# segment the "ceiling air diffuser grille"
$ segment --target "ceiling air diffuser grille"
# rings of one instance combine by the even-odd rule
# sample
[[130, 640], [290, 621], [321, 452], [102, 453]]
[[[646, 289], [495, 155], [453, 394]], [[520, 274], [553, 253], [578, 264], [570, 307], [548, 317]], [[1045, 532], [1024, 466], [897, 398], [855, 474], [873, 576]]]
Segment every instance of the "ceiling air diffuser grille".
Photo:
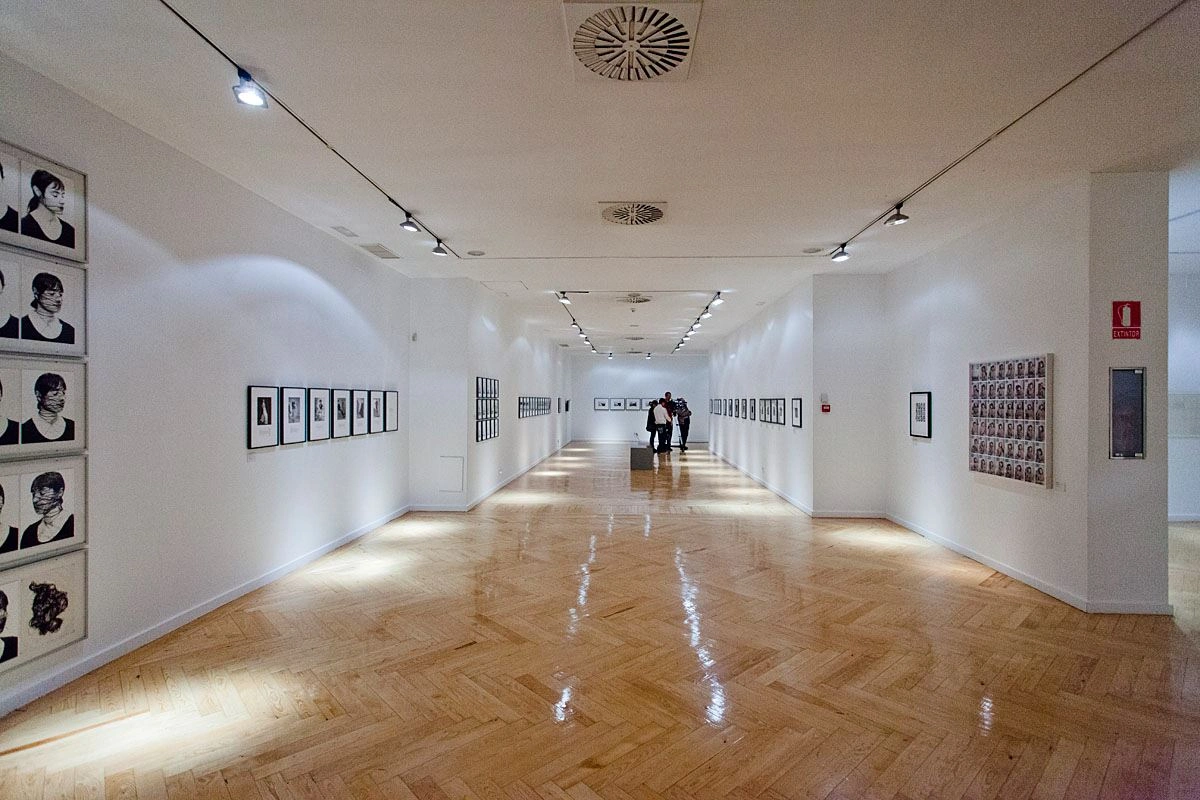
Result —
[[637, 202], [603, 203], [602, 218], [608, 222], [623, 225], [644, 225], [659, 222], [664, 218], [664, 211], [665, 203]]
[[364, 250], [381, 259], [398, 259], [401, 257], [380, 243], [367, 244], [360, 245]]
[[628, 82], [641, 82], [653, 80], [685, 80], [689, 69], [702, 3], [680, 1], [633, 4], [612, 4], [565, 0], [564, 7], [569, 44], [577, 64], [576, 74]]

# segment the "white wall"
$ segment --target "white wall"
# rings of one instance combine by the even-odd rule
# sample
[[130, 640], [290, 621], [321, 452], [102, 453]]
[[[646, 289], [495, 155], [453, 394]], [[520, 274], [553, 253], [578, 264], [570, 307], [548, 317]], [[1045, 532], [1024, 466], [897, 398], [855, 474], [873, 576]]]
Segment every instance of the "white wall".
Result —
[[[675, 397], [685, 398], [692, 413], [688, 443], [709, 441], [709, 383], [706, 356], [678, 354], [647, 359], [634, 355], [615, 355], [610, 361], [606, 356], [589, 354], [572, 356], [572, 376], [571, 385], [573, 438], [584, 441], [626, 441], [632, 444], [635, 434], [643, 444], [649, 440], [645, 429], [648, 411], [594, 411], [594, 398], [658, 398], [668, 391]], [[679, 441], [676, 428], [673, 441]]]
[[0, 57], [0, 136], [88, 173], [89, 195], [89, 633], [89, 639], [3, 675], [0, 714], [255, 585], [261, 578], [393, 516], [408, 505], [407, 424], [394, 433], [251, 452], [245, 447], [245, 387], [251, 383], [407, 389], [408, 280], [382, 263], [308, 226], [247, 191], [10, 60]]
[[[886, 490], [886, 449], [883, 445], [883, 416], [888, 403], [882, 385], [891, 333], [884, 323], [883, 293], [884, 279], [878, 275], [829, 275], [816, 275], [813, 280], [813, 377], [814, 391], [813, 428], [814, 432], [813, 513], [818, 516], [883, 516]], [[829, 413], [820, 412], [820, 397], [827, 396], [831, 409]]]
[[[1168, 380], [1170, 394], [1200, 394], [1200, 271], [1171, 272], [1169, 284], [1169, 313]], [[1172, 431], [1168, 441], [1169, 463], [1169, 477], [1168, 512], [1172, 521], [1200, 520], [1200, 438], [1178, 436]]]
[[[569, 372], [560, 348], [541, 332], [520, 320], [500, 296], [469, 279], [420, 279], [412, 282], [411, 303], [413, 321], [412, 370], [409, 395], [412, 412], [412, 444], [409, 456], [413, 508], [433, 510], [466, 510], [558, 449], [570, 439], [569, 414], [557, 412], [557, 397], [568, 397]], [[501, 393], [499, 437], [482, 442], [475, 442], [475, 377], [498, 378]], [[552, 412], [548, 415], [518, 419], [518, 396], [550, 396]]]
[[[891, 345], [883, 384], [887, 396], [888, 514], [901, 523], [1081, 607], [1088, 594], [1087, 554], [1088, 328], [1088, 181], [1082, 176], [1001, 211], [986, 226], [887, 275], [887, 308]], [[968, 366], [970, 362], [1044, 353], [1054, 353], [1054, 491], [968, 471]], [[908, 436], [908, 392], [927, 389], [932, 392], [932, 440], [917, 440]]]
[[[813, 281], [810, 277], [715, 346], [710, 355], [711, 395], [717, 398], [786, 398], [788, 420], [785, 426], [725, 416], [713, 416], [710, 450], [808, 513], [813, 513], [813, 434], [817, 413], [813, 391]], [[803, 428], [792, 427], [792, 400], [795, 396], [803, 399]], [[736, 295], [727, 298], [730, 303], [737, 302]]]

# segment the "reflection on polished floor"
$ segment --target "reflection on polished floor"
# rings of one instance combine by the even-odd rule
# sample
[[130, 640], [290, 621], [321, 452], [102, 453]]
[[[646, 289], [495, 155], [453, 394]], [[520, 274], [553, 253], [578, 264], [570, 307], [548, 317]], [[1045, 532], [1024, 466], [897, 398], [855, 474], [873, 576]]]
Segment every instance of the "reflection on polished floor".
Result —
[[[1200, 798], [1200, 656], [1195, 601], [1200, 572], [1178, 572], [1187, 599], [1178, 618], [1087, 615], [886, 522], [810, 519], [701, 449], [660, 457], [657, 471], [629, 474], [626, 446], [576, 444], [566, 448], [468, 514], [414, 513], [54, 693], [0, 722], [0, 795], [5, 797], [434, 798], [1003, 798]], [[1195, 540], [1196, 528], [1177, 528], [1172, 547]]]

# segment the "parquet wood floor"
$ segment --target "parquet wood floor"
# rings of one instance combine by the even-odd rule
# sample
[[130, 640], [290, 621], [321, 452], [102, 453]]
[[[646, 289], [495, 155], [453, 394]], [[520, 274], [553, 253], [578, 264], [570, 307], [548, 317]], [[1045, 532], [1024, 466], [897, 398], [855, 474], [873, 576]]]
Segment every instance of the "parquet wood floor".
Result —
[[[558, 800], [684, 798], [1200, 798], [1200, 646], [1196, 643], [1200, 570], [1177, 569], [1181, 615], [1175, 618], [1085, 614], [888, 523], [868, 520], [811, 520], [702, 450], [668, 456], [656, 472], [628, 474], [625, 447], [575, 443], [468, 514], [414, 513], [71, 684], [0, 721], [0, 794], [7, 798], [371, 798]], [[1172, 547], [1195, 554], [1200, 526], [1174, 528]]]

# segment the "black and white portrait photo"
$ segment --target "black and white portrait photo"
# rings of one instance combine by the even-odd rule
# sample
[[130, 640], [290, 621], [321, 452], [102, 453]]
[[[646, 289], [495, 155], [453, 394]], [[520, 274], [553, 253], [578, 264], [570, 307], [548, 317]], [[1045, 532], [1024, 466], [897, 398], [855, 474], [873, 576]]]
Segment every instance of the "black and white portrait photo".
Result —
[[19, 656], [19, 638], [16, 634], [18, 614], [15, 601], [19, 597], [18, 584], [13, 583], [0, 585], [0, 665]]
[[0, 638], [16, 638], [12, 645], [5, 644], [5, 652], [11, 647], [15, 649], [8, 658], [0, 660], [0, 671], [8, 670], [84, 638], [87, 632], [86, 597], [86, 550], [76, 551], [47, 558], [0, 572], [0, 590], [4, 595], [3, 627], [0, 631]]
[[22, 474], [21, 485], [26, 489], [21, 508], [21, 519], [22, 529], [20, 549], [26, 551], [53, 543], [60, 543], [75, 537], [75, 521], [71, 499], [67, 493], [67, 487], [74, 484], [74, 470], [65, 469]]
[[399, 428], [399, 392], [394, 390], [389, 390], [385, 392], [385, 430], [389, 432], [397, 431]]
[[86, 261], [86, 178], [82, 173], [39, 156], [15, 145], [0, 143], [0, 222], [0, 241], [38, 252], [46, 253], [80, 262]]
[[64, 285], [60, 278], [52, 273], [43, 271], [37, 273], [30, 282], [31, 299], [29, 303], [29, 311], [21, 318], [21, 338], [36, 341], [70, 344], [75, 343], [75, 326], [61, 318], [64, 298]]
[[84, 319], [85, 297], [85, 271], [79, 267], [48, 261], [41, 257], [16, 253], [4, 253], [0, 259], [0, 340], [6, 350], [53, 355], [83, 355], [85, 351]]
[[20, 232], [23, 236], [73, 249], [76, 243], [76, 228], [69, 220], [68, 207], [71, 196], [69, 189], [70, 179], [50, 170], [34, 164], [24, 164], [22, 189], [27, 192], [24, 213], [20, 220]]
[[307, 437], [306, 421], [307, 423], [306, 389], [299, 387], [283, 387], [280, 391], [280, 398], [282, 419], [281, 426], [281, 443], [286, 445], [304, 442]]
[[384, 393], [380, 390], [370, 390], [369, 395], [369, 433], [378, 433], [384, 431]]
[[4, 452], [9, 448], [20, 444], [20, 424], [19, 419], [23, 412], [23, 405], [20, 394], [21, 375], [19, 370], [0, 368], [0, 453]]
[[[7, 556], [14, 553], [18, 550], [20, 538], [20, 514], [19, 495], [17, 491], [19, 484], [18, 476], [14, 475], [0, 476], [0, 563]], [[7, 499], [12, 496], [12, 503]]]
[[20, 322], [12, 303], [15, 293], [8, 291], [10, 279], [17, 279], [20, 274], [20, 268], [15, 262], [0, 260], [0, 339], [18, 339], [20, 332]]
[[351, 401], [352, 424], [351, 431], [352, 435], [366, 435], [369, 431], [368, 408], [368, 400], [369, 394], [368, 390], [352, 390]]
[[277, 406], [279, 395], [278, 387], [258, 386], [249, 386], [247, 397], [247, 448], [252, 449], [277, 446], [279, 442], [279, 430]]
[[82, 438], [78, 429], [83, 405], [82, 393], [84, 388], [82, 365], [66, 362], [46, 362], [41, 368], [22, 368], [22, 388], [24, 412], [20, 430], [22, 450], [55, 449], [82, 449]]
[[331, 436], [330, 393], [329, 388], [309, 388], [307, 392], [308, 402], [308, 432], [307, 437], [309, 441], [327, 440]]
[[332, 394], [332, 438], [343, 438], [351, 435], [351, 391], [344, 389], [333, 389]]

